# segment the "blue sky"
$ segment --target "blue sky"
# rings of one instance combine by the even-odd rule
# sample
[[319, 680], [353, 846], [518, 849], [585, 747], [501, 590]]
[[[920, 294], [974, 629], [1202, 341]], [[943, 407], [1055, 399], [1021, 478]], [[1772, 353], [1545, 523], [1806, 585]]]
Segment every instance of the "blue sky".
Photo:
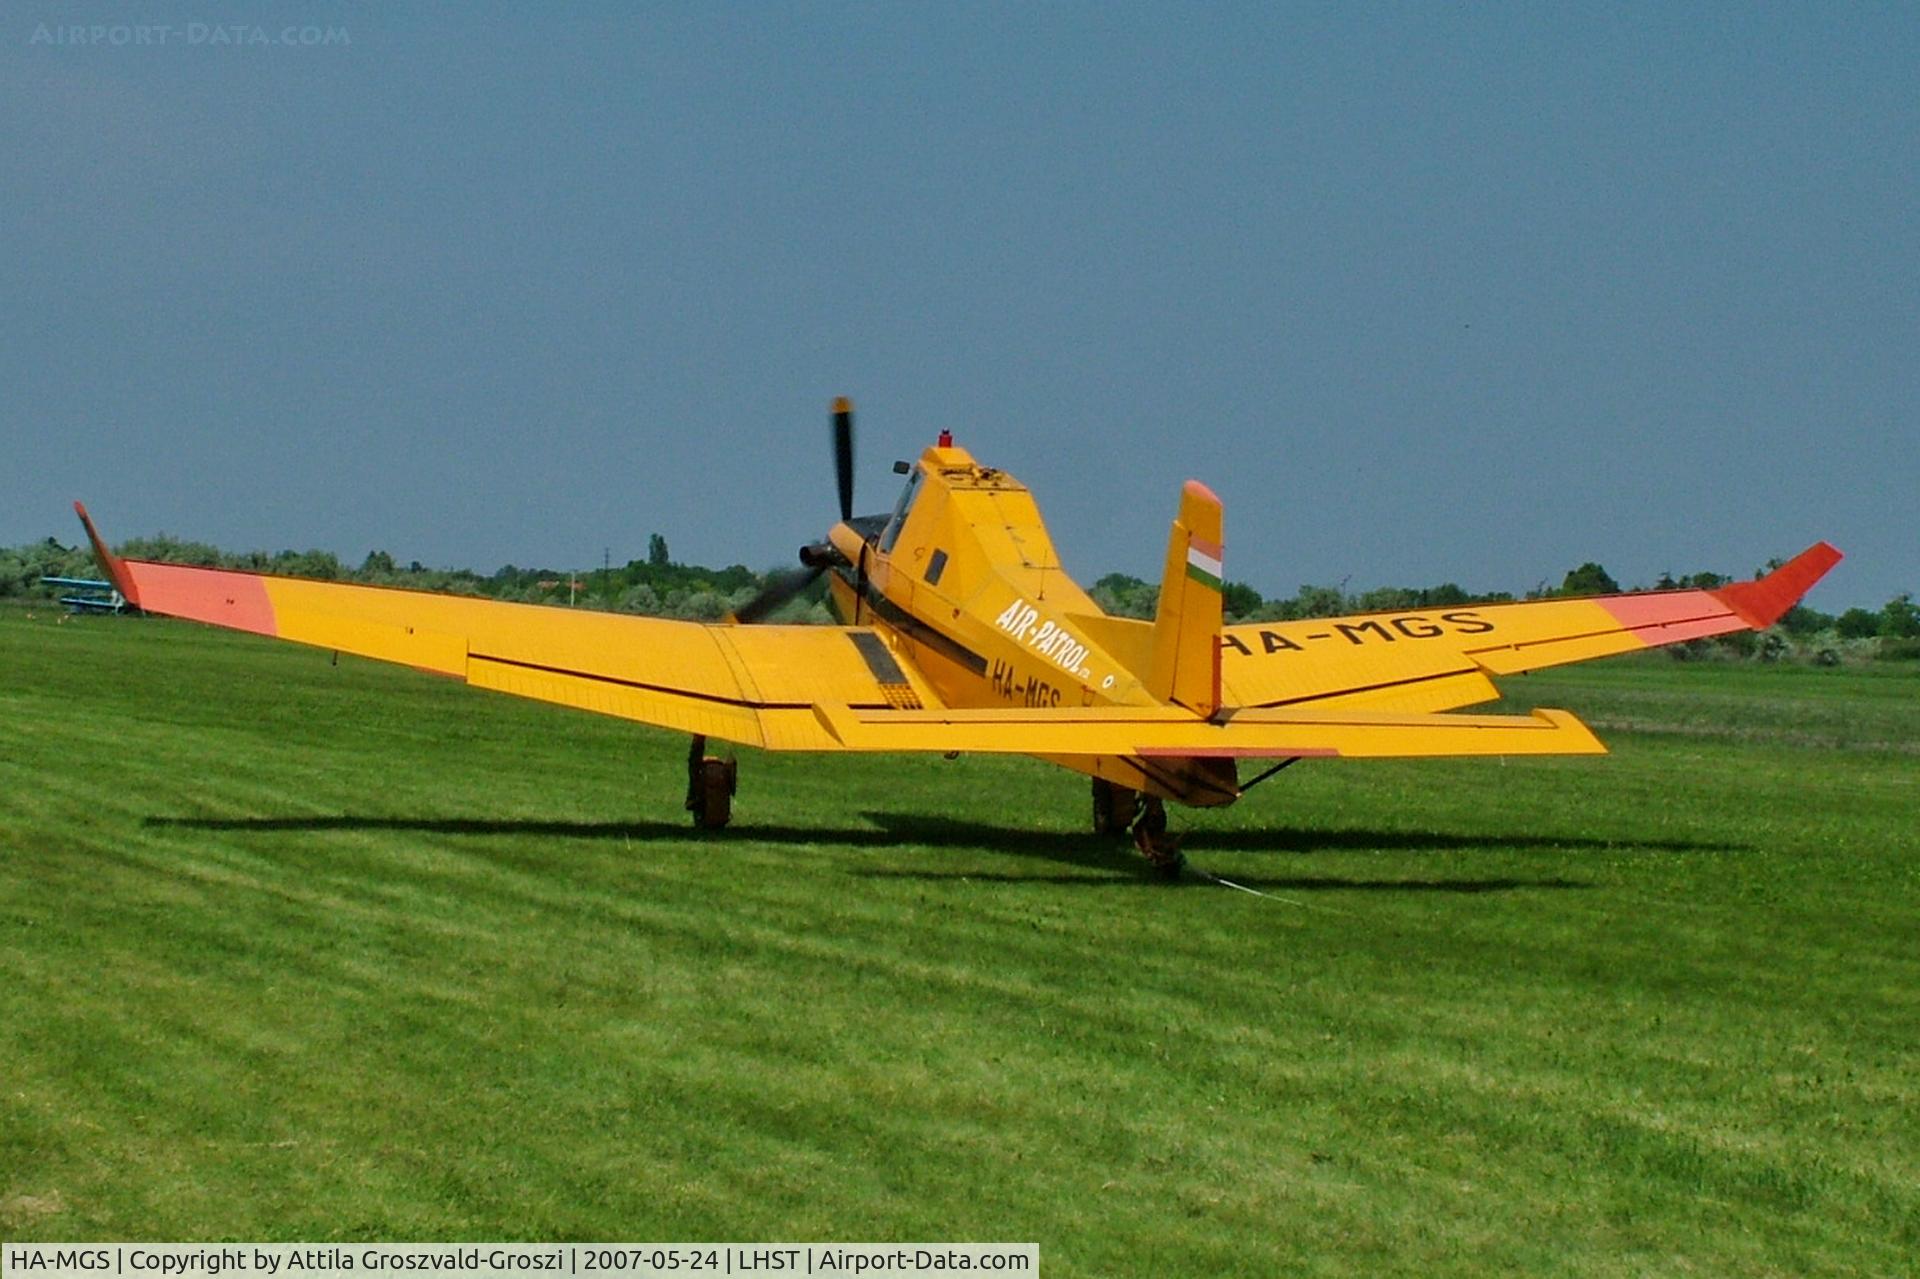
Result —
[[[1306, 582], [1523, 590], [1594, 558], [1627, 583], [1706, 568], [1742, 574], [1826, 536], [1850, 554], [1811, 602], [1831, 610], [1920, 589], [1920, 143], [1920, 10], [1909, 6], [579, 6], [158, 6], [138, 21], [174, 29], [141, 45], [69, 27], [132, 23], [118, 6], [23, 5], [0, 20], [0, 543], [77, 534], [65, 503], [83, 496], [113, 538], [167, 531], [237, 549], [322, 548], [451, 566], [582, 566], [643, 556], [655, 530], [684, 561], [778, 565], [833, 518], [826, 406], [844, 392], [860, 406], [860, 508], [892, 503], [891, 464], [950, 426], [960, 443], [1032, 485], [1070, 571], [1155, 574], [1181, 479], [1205, 479], [1227, 503], [1227, 575], [1281, 595]], [[277, 43], [292, 23], [343, 28], [345, 44]]]

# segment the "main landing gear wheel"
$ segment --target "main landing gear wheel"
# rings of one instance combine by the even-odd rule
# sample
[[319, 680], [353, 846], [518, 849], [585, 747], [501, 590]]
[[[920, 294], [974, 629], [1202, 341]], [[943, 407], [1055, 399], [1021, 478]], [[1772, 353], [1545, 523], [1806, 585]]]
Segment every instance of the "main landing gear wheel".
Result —
[[1167, 835], [1167, 820], [1163, 802], [1158, 797], [1148, 796], [1143, 799], [1140, 814], [1131, 829], [1135, 846], [1152, 866], [1167, 880], [1179, 879], [1185, 864], [1185, 859], [1179, 848], [1179, 838]]
[[1093, 778], [1092, 783], [1092, 828], [1095, 834], [1116, 835], [1127, 833], [1138, 811], [1140, 802], [1138, 792], [1100, 778]]
[[688, 759], [688, 790], [685, 807], [693, 817], [694, 824], [701, 829], [716, 830], [726, 827], [730, 818], [730, 802], [737, 786], [737, 760], [705, 755], [706, 740], [703, 735], [692, 738]]

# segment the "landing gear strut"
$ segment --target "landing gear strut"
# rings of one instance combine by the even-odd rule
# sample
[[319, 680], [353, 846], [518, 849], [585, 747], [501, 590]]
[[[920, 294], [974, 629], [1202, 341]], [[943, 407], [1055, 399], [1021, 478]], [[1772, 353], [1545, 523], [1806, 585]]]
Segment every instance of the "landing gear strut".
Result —
[[705, 755], [706, 738], [697, 734], [692, 738], [688, 759], [688, 790], [685, 807], [692, 815], [696, 827], [715, 831], [726, 826], [730, 818], [730, 802], [737, 784], [737, 761]]
[[1092, 784], [1094, 831], [1099, 834], [1117, 834], [1130, 832], [1135, 846], [1151, 865], [1168, 879], [1178, 878], [1184, 865], [1178, 839], [1167, 834], [1167, 818], [1162, 800], [1096, 777]]

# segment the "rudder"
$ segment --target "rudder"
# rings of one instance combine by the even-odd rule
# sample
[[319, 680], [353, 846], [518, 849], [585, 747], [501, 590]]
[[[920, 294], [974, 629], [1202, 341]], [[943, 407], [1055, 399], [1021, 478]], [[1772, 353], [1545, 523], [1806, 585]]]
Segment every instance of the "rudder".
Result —
[[1211, 716], [1221, 702], [1220, 641], [1223, 618], [1222, 584], [1223, 508], [1219, 499], [1206, 485], [1190, 479], [1183, 485], [1178, 514], [1172, 525], [1154, 626], [1152, 656], [1146, 687], [1159, 699], [1180, 704], [1203, 716]]

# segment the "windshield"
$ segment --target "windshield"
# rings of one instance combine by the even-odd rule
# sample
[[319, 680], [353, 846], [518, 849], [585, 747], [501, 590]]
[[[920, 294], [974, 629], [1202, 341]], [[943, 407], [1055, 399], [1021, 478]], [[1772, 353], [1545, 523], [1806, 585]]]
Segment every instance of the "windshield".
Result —
[[917, 465], [911, 473], [877, 545], [882, 552], [890, 552], [908, 515], [922, 478], [923, 472]]

